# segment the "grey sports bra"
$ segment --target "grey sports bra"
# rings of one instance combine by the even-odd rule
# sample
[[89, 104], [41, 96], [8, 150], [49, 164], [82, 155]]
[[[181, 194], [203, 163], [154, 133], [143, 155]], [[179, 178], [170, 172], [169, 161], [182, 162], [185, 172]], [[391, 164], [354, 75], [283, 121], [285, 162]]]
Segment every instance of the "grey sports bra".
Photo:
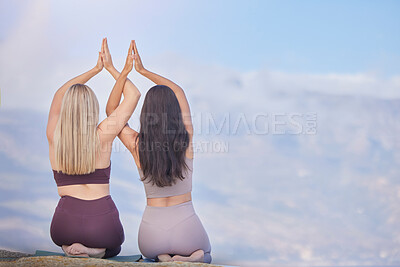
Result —
[[142, 171], [139, 167], [138, 169], [140, 177], [144, 185], [146, 196], [148, 198], [153, 198], [166, 197], [180, 195], [187, 193], [192, 191], [192, 180], [193, 164], [193, 160], [186, 157], [185, 158], [188, 169], [184, 169], [183, 172], [184, 180], [177, 179], [175, 184], [171, 186], [159, 187], [151, 182], [148, 178], [143, 181], [144, 176]]

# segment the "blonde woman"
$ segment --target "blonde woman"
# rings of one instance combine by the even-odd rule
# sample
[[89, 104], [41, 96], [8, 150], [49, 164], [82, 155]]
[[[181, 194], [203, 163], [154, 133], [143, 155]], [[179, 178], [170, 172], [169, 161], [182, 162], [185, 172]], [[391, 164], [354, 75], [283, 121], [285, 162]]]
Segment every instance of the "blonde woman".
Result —
[[[144, 186], [147, 199], [147, 205], [144, 212], [139, 230], [138, 240], [140, 252], [147, 258], [163, 261], [170, 261], [211, 262], [211, 247], [208, 236], [200, 220], [195, 211], [191, 200], [193, 163], [194, 154], [192, 145], [193, 129], [189, 105], [183, 89], [173, 82], [144, 68], [134, 41], [135, 70], [156, 84], [147, 93], [143, 105], [140, 117], [140, 132], [136, 132], [127, 125], [118, 136], [132, 154]], [[106, 109], [107, 114], [111, 114], [118, 106], [122, 91], [114, 89], [110, 95]], [[105, 66], [112, 64], [107, 45], [105, 42], [105, 55], [104, 62]], [[116, 78], [119, 74], [112, 70], [111, 74]]]
[[119, 213], [110, 195], [109, 183], [111, 163], [110, 159], [113, 141], [125, 125], [132, 114], [140, 97], [140, 93], [133, 83], [126, 83], [128, 75], [133, 67], [133, 43], [131, 43], [125, 65], [113, 89], [123, 91], [125, 97], [121, 104], [105, 119], [99, 125], [99, 107], [97, 99], [94, 93], [85, 83], [103, 69], [103, 52], [99, 52], [97, 64], [94, 68], [72, 79], [63, 85], [55, 94], [50, 109], [47, 127], [47, 136], [49, 144], [49, 156], [60, 198], [53, 217], [50, 231], [53, 242], [61, 247], [67, 255], [89, 257], [101, 257], [106, 258], [115, 256], [120, 252], [124, 237], [123, 227], [119, 219]]

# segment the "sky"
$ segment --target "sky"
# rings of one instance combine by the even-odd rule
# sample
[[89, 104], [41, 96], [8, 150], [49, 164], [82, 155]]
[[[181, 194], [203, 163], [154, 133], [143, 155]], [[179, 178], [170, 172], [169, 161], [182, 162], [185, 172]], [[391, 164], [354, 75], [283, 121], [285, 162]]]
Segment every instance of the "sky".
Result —
[[[240, 266], [385, 266], [400, 264], [400, 143], [399, 137], [400, 89], [400, 16], [400, 3], [396, 1], [115, 1], [18, 1], [0, 1], [0, 180], [0, 248], [32, 253], [35, 249], [58, 250], [49, 237], [49, 226], [58, 198], [49, 163], [45, 129], [47, 114], [54, 93], [64, 82], [94, 66], [102, 38], [107, 37], [115, 65], [121, 70], [131, 38], [135, 39], [145, 67], [171, 79], [183, 87], [190, 102], [195, 130], [195, 149], [193, 197], [195, 208], [210, 237], [214, 262]], [[137, 233], [145, 203], [144, 191], [131, 156], [117, 139], [114, 144], [111, 193], [119, 209], [126, 236], [121, 255], [138, 254]], [[114, 82], [111, 76], [105, 70], [88, 82], [99, 99], [102, 120], [108, 95]], [[144, 95], [153, 83], [133, 72], [130, 77]], [[139, 129], [138, 117], [142, 103], [142, 99], [130, 121], [134, 128]]]

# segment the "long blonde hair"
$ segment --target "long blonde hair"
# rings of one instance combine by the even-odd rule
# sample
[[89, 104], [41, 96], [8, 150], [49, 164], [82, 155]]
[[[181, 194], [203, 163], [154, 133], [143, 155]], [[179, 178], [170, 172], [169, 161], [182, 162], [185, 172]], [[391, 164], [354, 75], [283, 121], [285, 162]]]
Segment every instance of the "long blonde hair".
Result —
[[72, 175], [77, 174], [87, 174], [95, 171], [95, 165], [96, 155], [99, 150], [99, 138], [97, 132], [97, 126], [99, 118], [99, 105], [95, 94], [88, 86], [81, 84], [75, 84], [68, 89], [63, 98], [60, 114], [54, 134], [55, 160], [58, 169], [64, 173]]

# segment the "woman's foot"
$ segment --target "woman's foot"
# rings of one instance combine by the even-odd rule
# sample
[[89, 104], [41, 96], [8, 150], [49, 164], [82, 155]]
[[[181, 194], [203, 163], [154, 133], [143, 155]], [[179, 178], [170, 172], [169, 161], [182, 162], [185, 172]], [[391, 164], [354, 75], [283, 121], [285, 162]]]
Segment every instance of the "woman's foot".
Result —
[[172, 261], [172, 257], [168, 254], [162, 254], [157, 256], [159, 261], [162, 262], [170, 262]]
[[172, 257], [172, 261], [192, 262], [204, 262], [204, 251], [202, 250], [198, 250], [194, 252], [188, 257], [183, 256], [179, 255], [175, 255]]
[[70, 256], [88, 257], [101, 258], [105, 255], [105, 248], [89, 248], [79, 243], [74, 243], [73, 245], [67, 246], [63, 245], [62, 248], [67, 255]]
[[75, 254], [74, 255], [75, 251], [71, 251], [71, 246], [63, 245], [62, 248], [63, 252], [64, 250], [65, 255], [72, 257], [89, 257], [89, 255], [84, 253], [82, 254]]

